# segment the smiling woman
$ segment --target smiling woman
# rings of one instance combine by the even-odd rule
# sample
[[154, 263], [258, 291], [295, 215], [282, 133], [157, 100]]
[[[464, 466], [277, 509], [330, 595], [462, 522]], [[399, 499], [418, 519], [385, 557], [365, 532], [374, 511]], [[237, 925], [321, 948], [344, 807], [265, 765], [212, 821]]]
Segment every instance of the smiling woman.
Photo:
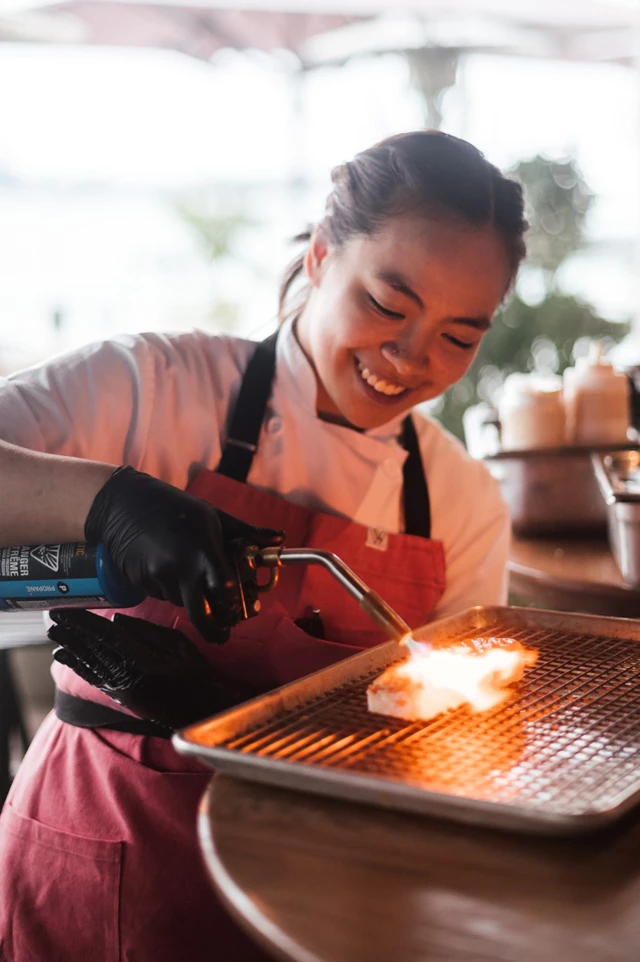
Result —
[[282, 292], [281, 304], [285, 305], [288, 286], [303, 268], [309, 281], [303, 306], [297, 308], [296, 333], [318, 377], [318, 411], [362, 428], [372, 428], [422, 402], [440, 395], [465, 374], [524, 254], [522, 197], [519, 185], [504, 177], [469, 144], [439, 132], [426, 131], [384, 141], [333, 172], [334, 187], [324, 220], [308, 235], [309, 245], [304, 255], [293, 264]]
[[[503, 604], [510, 520], [494, 478], [439, 426], [413, 407], [444, 390], [465, 372], [523, 253], [522, 193], [466, 142], [423, 130], [384, 141], [337, 170], [327, 212], [284, 284], [304, 269], [308, 288], [277, 334], [260, 343], [203, 333], [123, 335], [58, 357], [0, 382], [0, 542], [28, 544], [85, 539], [103, 545], [120, 574], [147, 596], [134, 615], [188, 637], [223, 689], [267, 691], [383, 641], [382, 630], [317, 568], [285, 570], [254, 618], [235, 598], [236, 531], [243, 529], [250, 544], [280, 544], [284, 529], [288, 546], [335, 552], [412, 627], [475, 605]], [[154, 685], [131, 653], [132, 668], [108, 648], [106, 661], [120, 680], [101, 679], [64, 648], [56, 656], [57, 715], [47, 718], [26, 756], [2, 814], [0, 842], [0, 955], [9, 962], [30, 958], [84, 962], [100, 944], [100, 959], [206, 962], [213, 954], [227, 962], [262, 959], [212, 897], [197, 847], [194, 828], [197, 803], [210, 775], [131, 716], [137, 678]], [[151, 721], [178, 716], [154, 698], [155, 710], [136, 708]], [[82, 621], [69, 612], [68, 627], [102, 636], [93, 619]]]

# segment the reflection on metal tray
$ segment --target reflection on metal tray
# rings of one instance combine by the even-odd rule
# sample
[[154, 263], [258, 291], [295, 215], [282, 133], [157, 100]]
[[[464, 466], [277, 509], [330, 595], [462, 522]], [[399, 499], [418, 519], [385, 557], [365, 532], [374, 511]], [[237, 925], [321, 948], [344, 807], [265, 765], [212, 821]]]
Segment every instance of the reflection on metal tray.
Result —
[[[591, 459], [594, 448], [562, 447], [557, 448], [500, 452], [483, 458], [487, 466], [500, 485], [502, 494], [509, 507], [514, 531], [523, 534], [539, 534], [605, 531], [607, 521], [607, 511], [595, 477]], [[619, 452], [626, 446], [602, 446], [600, 452]]]
[[481, 634], [508, 635], [541, 652], [537, 666], [529, 669], [510, 702], [492, 711], [474, 715], [465, 707], [427, 722], [409, 723], [367, 712], [366, 687], [383, 669], [403, 655], [394, 641], [378, 646], [207, 721], [191, 726], [173, 738], [178, 751], [195, 756], [219, 771], [280, 786], [469, 822], [545, 834], [566, 834], [593, 829], [620, 816], [640, 800], [640, 622], [515, 608], [478, 607], [421, 629], [420, 637], [451, 640]]
[[634, 448], [610, 453], [599, 452], [593, 455], [593, 463], [602, 494], [607, 504], [612, 504], [616, 502], [635, 502], [640, 503], [640, 451]]
[[633, 448], [613, 453], [602, 453], [594, 454], [592, 459], [596, 478], [604, 501], [607, 507], [609, 538], [611, 549], [625, 581], [632, 585], [640, 585], [640, 451]]

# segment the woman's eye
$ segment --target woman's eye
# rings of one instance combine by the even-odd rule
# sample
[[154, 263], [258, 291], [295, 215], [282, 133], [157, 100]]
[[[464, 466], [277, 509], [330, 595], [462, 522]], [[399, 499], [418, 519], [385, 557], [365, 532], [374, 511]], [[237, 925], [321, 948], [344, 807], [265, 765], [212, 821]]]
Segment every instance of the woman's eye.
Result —
[[463, 341], [452, 335], [446, 333], [441, 336], [445, 339], [457, 347], [464, 350], [470, 350], [476, 347], [476, 342], [467, 342]]
[[397, 319], [404, 319], [405, 315], [388, 309], [381, 305], [371, 294], [366, 294], [371, 305], [377, 312], [386, 317]]

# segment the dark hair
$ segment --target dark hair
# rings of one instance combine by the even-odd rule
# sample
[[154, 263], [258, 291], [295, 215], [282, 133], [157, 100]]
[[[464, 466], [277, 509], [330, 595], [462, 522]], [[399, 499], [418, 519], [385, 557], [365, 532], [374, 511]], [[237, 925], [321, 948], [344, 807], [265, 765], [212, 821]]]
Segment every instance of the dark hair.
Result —
[[[436, 130], [423, 130], [393, 136], [356, 155], [353, 160], [337, 167], [332, 172], [333, 190], [328, 199], [325, 215], [320, 225], [330, 243], [339, 247], [354, 235], [372, 235], [379, 231], [390, 217], [413, 212], [431, 219], [456, 217], [475, 227], [494, 226], [504, 240], [511, 267], [510, 285], [526, 252], [523, 236], [527, 228], [521, 185], [517, 181], [507, 178], [468, 142]], [[279, 314], [281, 323], [287, 316], [299, 313], [308, 295], [307, 288], [302, 291], [294, 304], [288, 305], [290, 289], [303, 270], [304, 253], [296, 257], [286, 270], [280, 289]], [[312, 230], [308, 229], [293, 239], [299, 242], [310, 240]]]

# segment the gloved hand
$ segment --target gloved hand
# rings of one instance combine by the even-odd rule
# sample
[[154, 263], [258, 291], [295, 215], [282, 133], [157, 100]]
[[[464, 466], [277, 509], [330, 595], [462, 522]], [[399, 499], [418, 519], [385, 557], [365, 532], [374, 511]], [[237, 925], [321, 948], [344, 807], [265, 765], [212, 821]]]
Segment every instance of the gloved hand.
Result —
[[60, 646], [54, 650], [54, 659], [70, 667], [81, 677], [139, 716], [176, 730], [248, 699], [258, 693], [221, 678], [189, 639], [179, 631], [117, 613], [112, 621], [83, 609], [53, 609], [49, 615], [55, 623], [48, 631], [48, 637]]
[[231, 557], [236, 541], [263, 547], [281, 545], [284, 539], [284, 532], [251, 526], [214, 508], [202, 500], [160, 480], [127, 466], [117, 468], [95, 497], [85, 523], [85, 535], [88, 542], [102, 543], [121, 574], [131, 583], [152, 596], [185, 608], [189, 618], [205, 640], [221, 643], [227, 640], [230, 630], [242, 617], [239, 591]]

